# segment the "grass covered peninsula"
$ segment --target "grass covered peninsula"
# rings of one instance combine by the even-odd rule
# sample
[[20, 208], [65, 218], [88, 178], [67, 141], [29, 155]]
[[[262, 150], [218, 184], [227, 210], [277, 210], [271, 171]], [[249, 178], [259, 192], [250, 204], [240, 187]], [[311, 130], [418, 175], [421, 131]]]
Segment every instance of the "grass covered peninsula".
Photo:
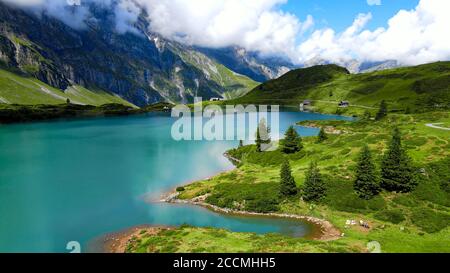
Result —
[[[138, 234], [130, 238], [126, 248], [127, 252], [369, 252], [368, 244], [375, 241], [380, 244], [382, 252], [448, 252], [450, 241], [450, 131], [426, 126], [431, 123], [449, 124], [450, 116], [449, 112], [429, 112], [425, 114], [390, 113], [379, 120], [361, 118], [357, 121], [305, 121], [298, 125], [322, 128], [326, 137], [302, 137], [300, 148], [285, 154], [282, 144], [278, 151], [258, 152], [255, 145], [241, 146], [227, 153], [238, 161], [236, 169], [209, 179], [178, 188], [179, 193], [177, 198], [195, 203], [204, 203], [234, 211], [273, 213], [308, 216], [328, 221], [341, 232], [341, 236], [332, 240], [312, 240], [301, 238], [292, 238], [277, 234], [259, 235], [248, 233], [239, 233], [209, 228], [198, 228], [186, 226], [161, 231], [155, 234]], [[408, 158], [408, 174], [413, 182], [409, 190], [392, 190], [382, 184], [386, 158], [392, 149], [393, 132], [398, 128], [401, 148]], [[379, 189], [366, 199], [355, 187], [362, 152], [366, 144], [370, 152], [374, 176]], [[314, 161], [325, 191], [320, 198], [305, 198], [310, 189], [307, 184], [311, 177], [310, 163]], [[295, 182], [296, 191], [283, 195], [280, 190], [281, 184], [280, 170], [285, 161], [289, 163], [291, 176]]]

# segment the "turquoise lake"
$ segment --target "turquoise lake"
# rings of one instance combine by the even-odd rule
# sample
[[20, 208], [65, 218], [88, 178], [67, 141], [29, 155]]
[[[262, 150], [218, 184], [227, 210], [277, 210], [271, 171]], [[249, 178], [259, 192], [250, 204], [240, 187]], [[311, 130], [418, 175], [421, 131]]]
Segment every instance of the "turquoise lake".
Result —
[[[304, 236], [310, 232], [311, 226], [303, 222], [285, 219], [225, 216], [200, 207], [148, 202], [148, 198], [155, 198], [179, 185], [214, 175], [222, 171], [232, 169], [233, 165], [222, 155], [225, 151], [238, 145], [238, 141], [176, 141], [171, 138], [171, 128], [175, 119], [163, 114], [149, 114], [136, 116], [47, 122], [0, 126], [0, 252], [68, 252], [65, 245], [70, 241], [80, 241], [83, 251], [89, 241], [103, 234], [122, 230], [133, 226], [145, 224], [156, 225], [180, 225], [185, 223], [196, 226], [212, 226], [237, 231], [262, 233], [277, 232], [294, 236]], [[290, 126], [301, 120], [350, 119], [345, 117], [296, 112], [280, 112], [280, 128], [282, 132]], [[295, 127], [302, 136], [316, 135], [319, 131], [311, 128]]]

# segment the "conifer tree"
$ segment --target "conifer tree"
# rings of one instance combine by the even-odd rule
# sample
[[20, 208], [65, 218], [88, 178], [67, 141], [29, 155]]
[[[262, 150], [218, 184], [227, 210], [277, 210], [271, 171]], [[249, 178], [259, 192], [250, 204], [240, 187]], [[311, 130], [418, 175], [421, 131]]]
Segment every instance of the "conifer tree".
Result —
[[245, 145], [243, 145], [243, 141], [242, 138], [239, 142], [239, 148], [241, 148]]
[[388, 113], [386, 101], [385, 100], [381, 100], [383, 101], [381, 102], [379, 110], [376, 115], [376, 120], [380, 120], [387, 116], [387, 111]]
[[256, 138], [255, 142], [257, 147], [257, 151], [260, 152], [267, 150], [271, 142], [270, 135], [270, 128], [267, 127], [265, 119], [261, 119], [258, 125], [256, 133]]
[[286, 197], [296, 195], [298, 191], [297, 188], [294, 178], [293, 178], [289, 162], [288, 160], [285, 160], [282, 165], [281, 167], [280, 174], [280, 195]]
[[414, 180], [412, 165], [411, 167], [411, 161], [406, 151], [402, 146], [401, 141], [401, 135], [399, 129], [395, 127], [393, 134], [388, 150], [383, 159], [381, 169], [381, 187], [389, 191], [396, 192], [401, 192], [405, 193], [413, 190], [418, 183]]
[[303, 189], [303, 199], [308, 202], [317, 202], [321, 200], [326, 194], [326, 186], [322, 178], [319, 170], [315, 162], [311, 162], [309, 169], [306, 174], [306, 178]]
[[362, 150], [359, 159], [356, 171], [356, 178], [354, 184], [354, 188], [360, 198], [366, 199], [370, 199], [380, 193], [380, 187], [378, 178], [376, 172], [375, 166], [373, 162], [371, 153], [369, 148], [366, 144]]
[[283, 141], [282, 142], [282, 149], [283, 153], [288, 154], [292, 154], [298, 152], [303, 148], [302, 141], [300, 136], [294, 128], [293, 126], [290, 126], [285, 133], [285, 137]]
[[323, 126], [320, 130], [318, 137], [317, 142], [320, 143], [328, 139], [328, 137], [324, 129], [323, 130]]

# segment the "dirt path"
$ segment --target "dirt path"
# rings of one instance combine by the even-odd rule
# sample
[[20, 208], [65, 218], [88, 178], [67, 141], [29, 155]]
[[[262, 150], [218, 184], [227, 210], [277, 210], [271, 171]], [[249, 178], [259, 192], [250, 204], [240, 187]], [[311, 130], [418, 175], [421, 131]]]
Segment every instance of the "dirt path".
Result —
[[442, 127], [437, 125], [441, 125], [444, 123], [437, 123], [433, 124], [429, 123], [431, 124], [426, 124], [426, 126], [432, 128], [437, 129], [450, 131], [450, 128]]

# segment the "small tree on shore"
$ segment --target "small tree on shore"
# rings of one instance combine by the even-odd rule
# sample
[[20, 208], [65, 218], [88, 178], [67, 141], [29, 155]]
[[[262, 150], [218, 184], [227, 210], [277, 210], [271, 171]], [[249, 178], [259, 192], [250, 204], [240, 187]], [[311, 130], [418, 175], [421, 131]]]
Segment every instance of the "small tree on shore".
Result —
[[399, 129], [395, 127], [393, 134], [388, 150], [383, 159], [381, 169], [381, 187], [389, 191], [396, 192], [402, 192], [404, 193], [412, 191], [416, 187], [417, 183], [414, 178], [413, 169], [411, 165], [411, 161], [406, 151], [402, 146], [401, 141], [401, 135]]
[[371, 115], [370, 111], [366, 110], [363, 115], [363, 119], [366, 120], [370, 120], [371, 119]]
[[66, 104], [71, 104], [71, 102], [69, 98], [66, 99]]
[[256, 138], [255, 142], [257, 147], [257, 151], [260, 152], [267, 150], [268, 147], [271, 142], [270, 135], [270, 129], [267, 125], [265, 119], [261, 119], [258, 125], [256, 133]]
[[318, 143], [321, 143], [328, 139], [328, 137], [324, 129], [323, 130], [323, 126], [320, 130], [317, 140]]
[[322, 178], [319, 170], [315, 162], [311, 162], [310, 166], [306, 174], [306, 178], [303, 189], [303, 199], [308, 202], [317, 202], [321, 200], [326, 194], [326, 186]]
[[282, 142], [282, 149], [283, 153], [288, 154], [292, 154], [300, 151], [303, 147], [302, 141], [300, 136], [294, 128], [293, 126], [290, 126], [285, 133], [285, 137], [283, 141]]
[[296, 195], [298, 191], [297, 188], [294, 178], [293, 178], [289, 162], [288, 160], [285, 160], [282, 165], [281, 167], [280, 174], [280, 192], [281, 196], [287, 197], [291, 196]]
[[366, 199], [370, 199], [377, 195], [381, 191], [378, 178], [376, 174], [375, 166], [373, 162], [371, 153], [369, 148], [366, 144], [362, 150], [360, 154], [358, 163], [356, 171], [356, 178], [354, 184], [354, 188], [360, 198]]
[[376, 115], [376, 120], [380, 120], [387, 116], [388, 111], [387, 109], [387, 105], [385, 100], [382, 100], [380, 105], [379, 110]]
[[243, 141], [242, 138], [239, 142], [239, 148], [241, 148], [245, 145], [243, 145]]

